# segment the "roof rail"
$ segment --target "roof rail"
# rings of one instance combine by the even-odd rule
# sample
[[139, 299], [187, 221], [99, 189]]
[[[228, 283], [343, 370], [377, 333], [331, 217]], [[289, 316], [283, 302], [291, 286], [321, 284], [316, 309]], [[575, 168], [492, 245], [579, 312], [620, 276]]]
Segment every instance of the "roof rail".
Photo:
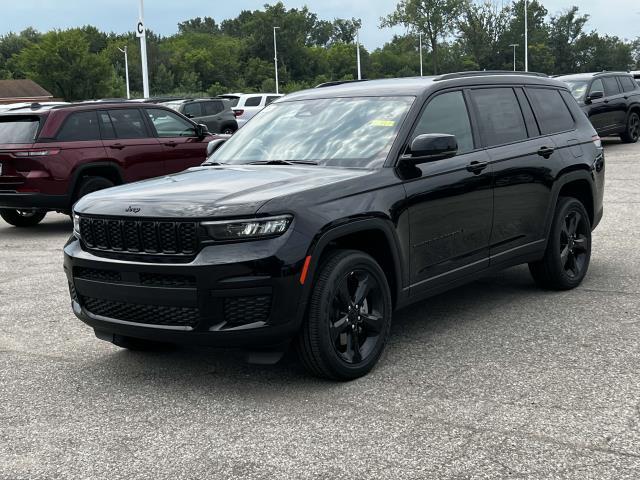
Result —
[[545, 73], [531, 72], [518, 71], [500, 70], [488, 70], [486, 71], [470, 71], [460, 72], [445, 74], [439, 76], [433, 79], [435, 81], [448, 80], [452, 79], [469, 77], [482, 76], [505, 75], [518, 75], [541, 77], [548, 77]]
[[359, 79], [361, 80], [355, 79], [357, 80], [347, 80], [331, 81], [322, 83], [316, 86], [315, 88], [321, 88], [333, 86], [350, 83], [354, 83], [367, 81], [367, 79]]
[[595, 72], [593, 75], [594, 77], [599, 75], [610, 74], [627, 74], [631, 72], [627, 71], [611, 71], [603, 70], [599, 72]]

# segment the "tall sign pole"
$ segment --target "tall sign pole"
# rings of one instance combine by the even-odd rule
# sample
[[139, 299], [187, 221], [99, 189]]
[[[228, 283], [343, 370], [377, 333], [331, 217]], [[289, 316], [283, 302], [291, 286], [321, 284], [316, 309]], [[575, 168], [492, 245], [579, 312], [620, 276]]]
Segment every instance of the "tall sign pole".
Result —
[[423, 56], [422, 37], [422, 32], [419, 32], [419, 48], [420, 68], [420, 77], [424, 76], [423, 75]]
[[279, 90], [278, 69], [277, 46], [276, 34], [276, 30], [280, 28], [281, 27], [273, 27], [273, 31], [274, 51], [274, 55], [275, 77], [275, 93], [279, 95]]
[[118, 50], [124, 53], [125, 61], [125, 67], [126, 85], [127, 99], [130, 99], [130, 86], [129, 79], [128, 58], [128, 47], [126, 44], [123, 49], [122, 49], [118, 47]]
[[146, 28], [144, 24], [144, 6], [143, 4], [144, 0], [140, 0], [139, 19], [136, 30], [136, 34], [140, 39], [142, 69], [143, 85], [143, 92], [144, 98], [149, 98], [149, 89], [148, 66], [147, 60], [146, 39]]
[[357, 79], [361, 81], [361, 68], [360, 49], [359, 36], [359, 32], [358, 30], [356, 37], [357, 57]]
[[528, 0], [524, 0], [524, 47], [525, 55], [524, 60], [525, 72], [529, 72], [528, 65]]

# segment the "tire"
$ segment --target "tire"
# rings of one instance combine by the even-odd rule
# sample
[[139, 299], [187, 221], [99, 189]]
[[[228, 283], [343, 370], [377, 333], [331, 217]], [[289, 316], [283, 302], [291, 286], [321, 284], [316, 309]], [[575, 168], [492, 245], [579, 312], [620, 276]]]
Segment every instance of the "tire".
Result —
[[0, 215], [7, 223], [16, 227], [24, 228], [38, 225], [45, 217], [48, 211], [44, 210], [22, 210], [0, 209]]
[[171, 344], [159, 342], [119, 335], [113, 335], [112, 343], [117, 346], [128, 350], [137, 351], [165, 351], [170, 350], [175, 347]]
[[582, 203], [575, 198], [561, 197], [558, 202], [545, 254], [542, 260], [528, 264], [530, 271], [537, 285], [545, 289], [560, 290], [568, 290], [577, 287], [583, 280], [588, 270], [591, 253], [591, 225], [588, 214]]
[[628, 118], [625, 132], [620, 135], [620, 137], [624, 143], [636, 143], [640, 136], [640, 115], [636, 112], [632, 112]]
[[103, 177], [93, 176], [95, 177], [87, 177], [82, 180], [77, 190], [75, 201], [76, 201], [89, 194], [97, 191], [112, 187], [115, 185], [112, 181]]
[[232, 135], [236, 130], [231, 127], [224, 127], [221, 133], [224, 134], [228, 135]]
[[307, 317], [295, 343], [299, 355], [307, 370], [313, 375], [334, 380], [351, 380], [367, 374], [374, 366], [382, 354], [390, 332], [392, 309], [391, 295], [384, 272], [371, 256], [355, 250], [338, 250], [330, 254], [321, 264], [311, 295]]

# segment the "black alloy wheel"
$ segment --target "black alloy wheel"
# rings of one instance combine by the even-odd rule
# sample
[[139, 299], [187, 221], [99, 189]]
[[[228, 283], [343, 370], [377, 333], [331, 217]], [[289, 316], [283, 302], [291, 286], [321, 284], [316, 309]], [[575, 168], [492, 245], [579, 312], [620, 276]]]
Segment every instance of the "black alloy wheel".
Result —
[[366, 253], [353, 250], [336, 250], [324, 258], [314, 279], [313, 290], [310, 295], [309, 310], [296, 344], [299, 355], [307, 369], [316, 376], [337, 380], [350, 380], [363, 376], [372, 369], [382, 354], [390, 332], [392, 309], [391, 294], [385, 274], [376, 261]]
[[626, 143], [636, 143], [640, 136], [640, 116], [637, 112], [633, 112], [628, 116], [627, 127], [626, 132], [621, 135], [621, 139]]
[[38, 225], [45, 217], [48, 211], [39, 209], [25, 210], [0, 209], [0, 216], [8, 223], [16, 227], [32, 227]]
[[565, 273], [571, 278], [578, 278], [588, 261], [589, 231], [588, 221], [583, 217], [582, 213], [574, 210], [569, 212], [564, 220], [561, 232], [560, 242], [561, 260]]

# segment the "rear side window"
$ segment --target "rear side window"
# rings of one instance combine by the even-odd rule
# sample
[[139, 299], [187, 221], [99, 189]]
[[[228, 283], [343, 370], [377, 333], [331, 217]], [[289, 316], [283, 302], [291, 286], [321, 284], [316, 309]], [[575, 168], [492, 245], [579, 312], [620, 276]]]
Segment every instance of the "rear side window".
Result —
[[464, 153], [470, 151], [474, 148], [472, 131], [468, 113], [464, 98], [462, 92], [458, 91], [438, 95], [429, 102], [422, 115], [414, 132], [413, 137], [423, 134], [433, 133], [450, 134], [455, 135], [458, 145], [458, 153]]
[[615, 77], [605, 77], [601, 80], [603, 80], [605, 96], [611, 96], [616, 95], [620, 93], [619, 85]]
[[527, 138], [527, 132], [522, 112], [515, 94], [512, 88], [491, 88], [487, 89], [480, 89], [472, 91], [472, 97], [477, 108], [480, 126], [488, 146], [494, 146], [523, 140]]
[[108, 112], [117, 138], [124, 139], [146, 138], [148, 136], [143, 119], [138, 109], [118, 109], [116, 110], [111, 110]]
[[201, 102], [190, 102], [192, 103], [187, 103], [185, 104], [183, 112], [185, 116], [192, 117], [198, 117], [202, 116]]
[[36, 116], [0, 116], [0, 144], [29, 144], [35, 141], [40, 125], [40, 117]]
[[570, 111], [561, 96], [559, 90], [536, 88], [527, 88], [527, 92], [532, 101], [533, 106], [542, 135], [546, 135], [571, 130], [575, 128], [575, 123]]
[[203, 114], [206, 115], [214, 115], [219, 113], [224, 109], [223, 104], [221, 101], [208, 101], [210, 102], [205, 102], [201, 105], [203, 105]]
[[239, 101], [239, 97], [224, 97], [223, 96], [224, 100], [230, 109], [231, 108], [237, 106], [237, 105]]
[[97, 113], [94, 111], [87, 111], [85, 112], [79, 112], [70, 114], [65, 121], [56, 138], [60, 141], [83, 141], [100, 140], [100, 134]]
[[638, 88], [636, 84], [632, 78], [631, 77], [621, 76], [622, 77], [618, 77], [624, 91], [626, 92], [634, 90]]
[[277, 96], [267, 96], [266, 101], [266, 105], [268, 105], [270, 104], [279, 98], [281, 97]]
[[261, 102], [262, 98], [263, 97], [257, 96], [253, 97], [250, 97], [246, 99], [244, 106], [247, 107], [252, 107], [259, 106]]

